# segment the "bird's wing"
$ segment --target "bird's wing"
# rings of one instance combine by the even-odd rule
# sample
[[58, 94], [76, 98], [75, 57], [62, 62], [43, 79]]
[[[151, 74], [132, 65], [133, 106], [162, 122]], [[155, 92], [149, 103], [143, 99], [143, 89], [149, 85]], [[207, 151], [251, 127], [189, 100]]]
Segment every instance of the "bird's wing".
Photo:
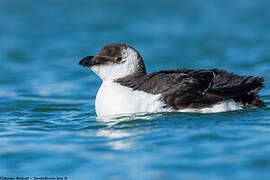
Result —
[[144, 76], [133, 77], [129, 78], [124, 78], [118, 82], [125, 86], [127, 86], [135, 90], [143, 91], [154, 94], [162, 94], [163, 100], [166, 106], [174, 109], [189, 108], [195, 108], [206, 107], [219, 102], [233, 98], [237, 98], [250, 93], [257, 93], [260, 88], [263, 87], [263, 79], [255, 77], [247, 76], [238, 76], [228, 72], [214, 69], [210, 70], [197, 70], [181, 69], [172, 70], [160, 71]]
[[235, 74], [227, 72], [222, 70], [213, 69], [209, 71], [212, 71], [216, 76], [213, 82], [213, 85], [209, 92], [219, 95], [221, 95], [221, 94], [225, 96], [233, 97], [248, 93], [257, 93], [263, 86], [264, 88], [264, 83], [263, 85], [264, 80], [262, 77], [244, 76], [235, 75]]
[[153, 94], [162, 94], [163, 100], [167, 107], [171, 107], [175, 109], [183, 108], [195, 103], [200, 103], [204, 101], [204, 94], [213, 80], [214, 76], [213, 72], [205, 70], [197, 70], [178, 69], [174, 70], [170, 70], [162, 71], [155, 72], [151, 74], [143, 76], [132, 76], [124, 78], [118, 79], [117, 82], [124, 86], [130, 87], [134, 90], [144, 91]]
[[204, 70], [193, 70], [177, 69], [179, 70], [161, 71], [148, 75], [147, 85], [151, 86], [152, 92], [154, 94], [162, 94], [163, 100], [167, 106], [175, 109], [188, 108], [196, 108], [202, 106], [207, 106], [209, 103], [206, 98], [206, 92], [211, 88], [215, 75], [212, 71]]
[[209, 71], [212, 71], [216, 76], [211, 87], [206, 94], [206, 98], [210, 101], [213, 102], [217, 102], [229, 99], [233, 99], [247, 107], [262, 107], [266, 105], [259, 98], [257, 93], [258, 93], [260, 89], [264, 87], [264, 80], [262, 77], [246, 76], [240, 76], [221, 70], [213, 69]]

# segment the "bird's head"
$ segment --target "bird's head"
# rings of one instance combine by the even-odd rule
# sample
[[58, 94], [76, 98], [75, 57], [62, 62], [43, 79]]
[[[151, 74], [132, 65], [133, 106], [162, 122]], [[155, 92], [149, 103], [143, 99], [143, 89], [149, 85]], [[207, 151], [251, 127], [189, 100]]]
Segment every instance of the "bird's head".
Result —
[[79, 61], [79, 65], [85, 66], [91, 68], [91, 70], [97, 74], [103, 81], [112, 81], [130, 75], [137, 73], [140, 73], [145, 74], [145, 66], [143, 60], [138, 51], [135, 50], [135, 49], [128, 45], [124, 44], [109, 44], [102, 48], [99, 53], [94, 56], [88, 56]]

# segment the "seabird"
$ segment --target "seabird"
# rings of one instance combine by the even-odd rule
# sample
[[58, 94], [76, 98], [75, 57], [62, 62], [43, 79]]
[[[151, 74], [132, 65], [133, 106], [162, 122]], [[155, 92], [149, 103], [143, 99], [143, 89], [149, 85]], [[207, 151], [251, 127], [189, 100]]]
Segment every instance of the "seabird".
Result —
[[264, 102], [259, 99], [258, 92], [264, 86], [262, 77], [244, 76], [239, 76], [229, 72], [222, 70], [215, 69], [205, 70], [179, 69], [158, 71], [147, 75], [143, 59], [139, 52], [129, 45], [116, 43], [107, 45], [101, 49], [99, 53], [94, 56], [88, 56], [79, 61], [79, 65], [88, 67], [101, 78], [102, 83], [96, 95], [95, 106], [96, 112], [98, 116], [103, 116], [123, 114], [164, 112], [172, 111], [187, 112], [200, 112], [204, 113], [217, 112], [221, 112], [246, 108], [256, 108], [265, 106]]

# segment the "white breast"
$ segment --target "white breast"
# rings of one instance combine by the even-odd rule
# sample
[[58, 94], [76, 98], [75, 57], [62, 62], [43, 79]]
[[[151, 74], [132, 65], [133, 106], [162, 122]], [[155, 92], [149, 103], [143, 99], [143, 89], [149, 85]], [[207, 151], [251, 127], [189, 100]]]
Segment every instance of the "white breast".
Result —
[[96, 112], [98, 116], [104, 116], [120, 114], [128, 114], [139, 113], [143, 112], [146, 113], [155, 112], [159, 112], [163, 110], [164, 103], [160, 101], [161, 95], [155, 95], [151, 94], [141, 91], [133, 90], [130, 88], [122, 86], [119, 84], [109, 81], [104, 81], [99, 89], [96, 97], [95, 106]]
[[99, 117], [119, 115], [122, 114], [149, 113], [162, 112], [168, 112], [172, 111], [183, 112], [209, 113], [213, 113], [237, 110], [242, 109], [242, 105], [232, 100], [223, 101], [216, 104], [210, 107], [195, 109], [188, 109], [174, 110], [170, 108], [162, 108], [166, 105], [161, 101], [161, 95], [159, 94], [155, 95], [141, 91], [133, 90], [132, 89], [110, 81], [104, 81], [99, 89], [96, 97], [95, 106], [96, 112]]

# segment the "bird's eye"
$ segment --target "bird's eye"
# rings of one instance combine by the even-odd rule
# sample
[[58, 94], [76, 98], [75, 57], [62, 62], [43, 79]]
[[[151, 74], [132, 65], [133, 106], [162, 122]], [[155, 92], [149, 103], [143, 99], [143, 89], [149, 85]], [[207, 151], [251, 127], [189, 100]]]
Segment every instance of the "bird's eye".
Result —
[[116, 60], [117, 62], [121, 62], [122, 58], [121, 57], [117, 57]]

